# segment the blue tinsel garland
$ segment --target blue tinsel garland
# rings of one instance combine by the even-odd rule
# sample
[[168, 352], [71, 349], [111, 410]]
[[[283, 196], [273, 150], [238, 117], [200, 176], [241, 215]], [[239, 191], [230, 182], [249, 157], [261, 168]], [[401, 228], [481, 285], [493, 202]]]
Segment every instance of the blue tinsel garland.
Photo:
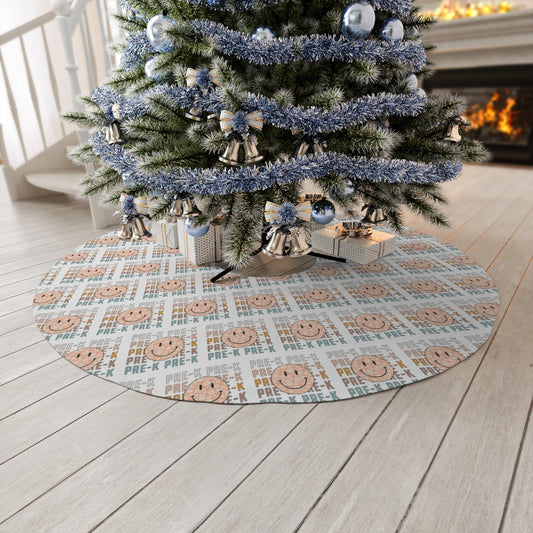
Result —
[[150, 175], [139, 170], [139, 160], [118, 144], [109, 145], [105, 138], [105, 133], [101, 131], [92, 135], [90, 139], [94, 152], [105, 160], [109, 166], [121, 174], [125, 180], [136, 182], [151, 190], [163, 190], [169, 192], [186, 192], [194, 194], [222, 195], [241, 191], [250, 192], [267, 189], [273, 186], [319, 178], [329, 175], [339, 175], [346, 179], [393, 183], [434, 183], [446, 181], [456, 178], [462, 168], [461, 161], [431, 163], [427, 164], [414, 161], [381, 159], [360, 157], [350, 157], [339, 153], [329, 152], [269, 163], [262, 166], [244, 166], [233, 169], [222, 168], [199, 169], [179, 167], [170, 171], [160, 171]]
[[[415, 116], [423, 110], [427, 100], [426, 96], [385, 93], [374, 95], [367, 95], [342, 104], [330, 110], [324, 110], [316, 107], [306, 108], [295, 106], [280, 106], [271, 99], [250, 94], [241, 108], [246, 112], [262, 110], [264, 123], [288, 130], [300, 130], [304, 135], [315, 136], [325, 132], [336, 132], [353, 125], [362, 124], [383, 116]], [[218, 90], [210, 92], [206, 95], [194, 88], [176, 87], [164, 84], [150, 89], [129, 99], [105, 88], [98, 88], [92, 95], [93, 100], [104, 110], [107, 119], [112, 122], [115, 118], [111, 108], [112, 104], [118, 104], [121, 120], [145, 115], [149, 108], [149, 98], [157, 96], [166, 96], [182, 109], [198, 108], [211, 113], [219, 113], [224, 108], [223, 93]]]
[[155, 51], [148, 39], [146, 32], [138, 32], [131, 34], [127, 37], [123, 56], [121, 60], [121, 67], [126, 71], [132, 71], [140, 65], [144, 65], [148, 55], [153, 54]]

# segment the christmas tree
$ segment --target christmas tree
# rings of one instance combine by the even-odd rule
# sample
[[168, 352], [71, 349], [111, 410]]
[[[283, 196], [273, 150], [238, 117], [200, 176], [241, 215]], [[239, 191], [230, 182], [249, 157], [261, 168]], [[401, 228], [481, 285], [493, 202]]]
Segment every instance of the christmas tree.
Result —
[[290, 227], [297, 220], [295, 208], [301, 201], [303, 183], [310, 179], [326, 198], [313, 208], [318, 222], [330, 221], [332, 210], [328, 197], [349, 214], [366, 204], [368, 213], [381, 208], [391, 225], [400, 230], [404, 206], [439, 224], [446, 222], [437, 204], [444, 201], [437, 184], [458, 177], [462, 161], [479, 161], [487, 157], [481, 145], [458, 135], [463, 102], [455, 97], [428, 96], [417, 86], [430, 72], [420, 34], [431, 22], [406, 0], [373, 0], [359, 3], [326, 0], [122, 0], [123, 13], [117, 17], [126, 34], [121, 63], [107, 82], [84, 100], [85, 113], [67, 113], [66, 118], [93, 130], [88, 144], [77, 149], [74, 156], [81, 163], [98, 163], [98, 170], [86, 178], [86, 194], [109, 192], [109, 201], [118, 201], [123, 192], [132, 196], [149, 195], [160, 200], [154, 215], [165, 213], [176, 199], [188, 201], [198, 226], [223, 213], [226, 259], [232, 266], [246, 260], [265, 227], [265, 202], [278, 203], [277, 221]]

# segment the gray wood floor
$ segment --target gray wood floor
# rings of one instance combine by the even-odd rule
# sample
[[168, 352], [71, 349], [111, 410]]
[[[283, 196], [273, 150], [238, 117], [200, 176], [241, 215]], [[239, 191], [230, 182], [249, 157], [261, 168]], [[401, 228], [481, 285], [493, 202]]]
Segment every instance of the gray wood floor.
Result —
[[451, 201], [448, 211], [452, 227], [438, 230], [411, 216], [410, 225], [450, 242], [477, 260], [496, 282], [503, 305], [492, 336], [477, 354], [448, 372], [417, 384], [353, 400], [319, 404], [229, 406], [182, 403], [142, 395], [84, 373], [58, 356], [33, 324], [31, 300], [41, 276], [63, 255], [85, 240], [103, 232], [91, 229], [88, 208], [78, 200], [59, 196], [13, 204], [4, 202], [1, 212], [0, 287], [0, 531], [21, 532], [133, 531], [272, 532], [507, 532], [533, 531], [533, 426], [531, 419], [533, 388], [533, 337], [530, 317], [533, 305], [533, 269], [529, 268], [533, 246], [533, 170], [495, 166], [468, 166], [459, 180], [444, 187]]

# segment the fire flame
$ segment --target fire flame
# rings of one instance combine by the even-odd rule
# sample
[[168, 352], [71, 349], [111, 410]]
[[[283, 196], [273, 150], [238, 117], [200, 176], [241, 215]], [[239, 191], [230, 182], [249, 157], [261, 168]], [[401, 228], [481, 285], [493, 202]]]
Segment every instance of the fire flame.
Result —
[[449, 20], [487, 15], [491, 14], [506, 13], [514, 8], [513, 4], [506, 0], [502, 0], [498, 2], [492, 2], [468, 3], [461, 5], [459, 1], [453, 0], [443, 0], [442, 4], [434, 12], [425, 13], [439, 20]]
[[[478, 130], [485, 126], [504, 134], [508, 135], [510, 140], [513, 141], [524, 131], [521, 127], [514, 124], [517, 114], [513, 109], [516, 103], [516, 99], [509, 95], [507, 95], [501, 98], [501, 93], [497, 91], [492, 94], [490, 101], [483, 107], [477, 104], [473, 105], [465, 114], [471, 125], [471, 130]], [[502, 102], [505, 97], [505, 103]]]

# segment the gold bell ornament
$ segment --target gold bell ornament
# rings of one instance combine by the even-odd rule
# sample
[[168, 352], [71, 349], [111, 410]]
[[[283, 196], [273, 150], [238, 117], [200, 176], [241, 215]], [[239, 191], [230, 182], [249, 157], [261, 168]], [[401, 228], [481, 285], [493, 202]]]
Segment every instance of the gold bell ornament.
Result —
[[219, 157], [219, 160], [224, 163], [234, 166], [239, 165], [239, 154], [242, 143], [236, 139], [232, 139], [228, 145], [223, 155]]
[[173, 200], [171, 205], [169, 209], [169, 214], [173, 217], [180, 218], [183, 214], [183, 208], [182, 199], [178, 197]]
[[303, 228], [299, 227], [294, 227], [290, 229], [289, 253], [288, 255], [292, 257], [299, 257], [307, 254], [312, 251], [312, 247], [309, 241], [309, 236]]
[[255, 136], [246, 135], [244, 138], [244, 157], [245, 155], [244, 162], [246, 164], [252, 164], [261, 161], [264, 157], [258, 152], [257, 147], [257, 140]]
[[452, 142], [456, 143], [462, 140], [460, 132], [460, 127], [465, 128], [471, 125], [463, 116], [459, 116], [451, 119], [448, 124], [443, 138], [442, 139], [443, 141]]
[[368, 203], [362, 206], [362, 211], [366, 211], [366, 212], [360, 223], [371, 224], [377, 224], [386, 221], [386, 218], [384, 214], [382, 209], [378, 207], [371, 203]]
[[109, 144], [124, 144], [125, 142], [124, 138], [123, 138], [120, 130], [118, 121], [114, 121], [106, 128], [106, 139]]
[[132, 227], [132, 223], [124, 219], [121, 225], [121, 229], [118, 234], [117, 234], [120, 240], [122, 240], [126, 241], [131, 239], [133, 234]]
[[288, 229], [282, 226], [278, 226], [272, 228], [269, 233], [268, 237], [269, 241], [265, 247], [262, 251], [267, 255], [277, 258], [282, 258], [288, 256], [286, 249], [287, 239], [290, 234]]
[[192, 201], [190, 197], [187, 196], [181, 199], [182, 212], [181, 217], [186, 218], [191, 218], [199, 216], [201, 212]]
[[144, 224], [142, 216], [136, 216], [133, 222], [133, 233], [132, 240], [135, 241], [142, 239], [142, 237], [151, 237], [152, 235], [150, 231], [148, 231]]

